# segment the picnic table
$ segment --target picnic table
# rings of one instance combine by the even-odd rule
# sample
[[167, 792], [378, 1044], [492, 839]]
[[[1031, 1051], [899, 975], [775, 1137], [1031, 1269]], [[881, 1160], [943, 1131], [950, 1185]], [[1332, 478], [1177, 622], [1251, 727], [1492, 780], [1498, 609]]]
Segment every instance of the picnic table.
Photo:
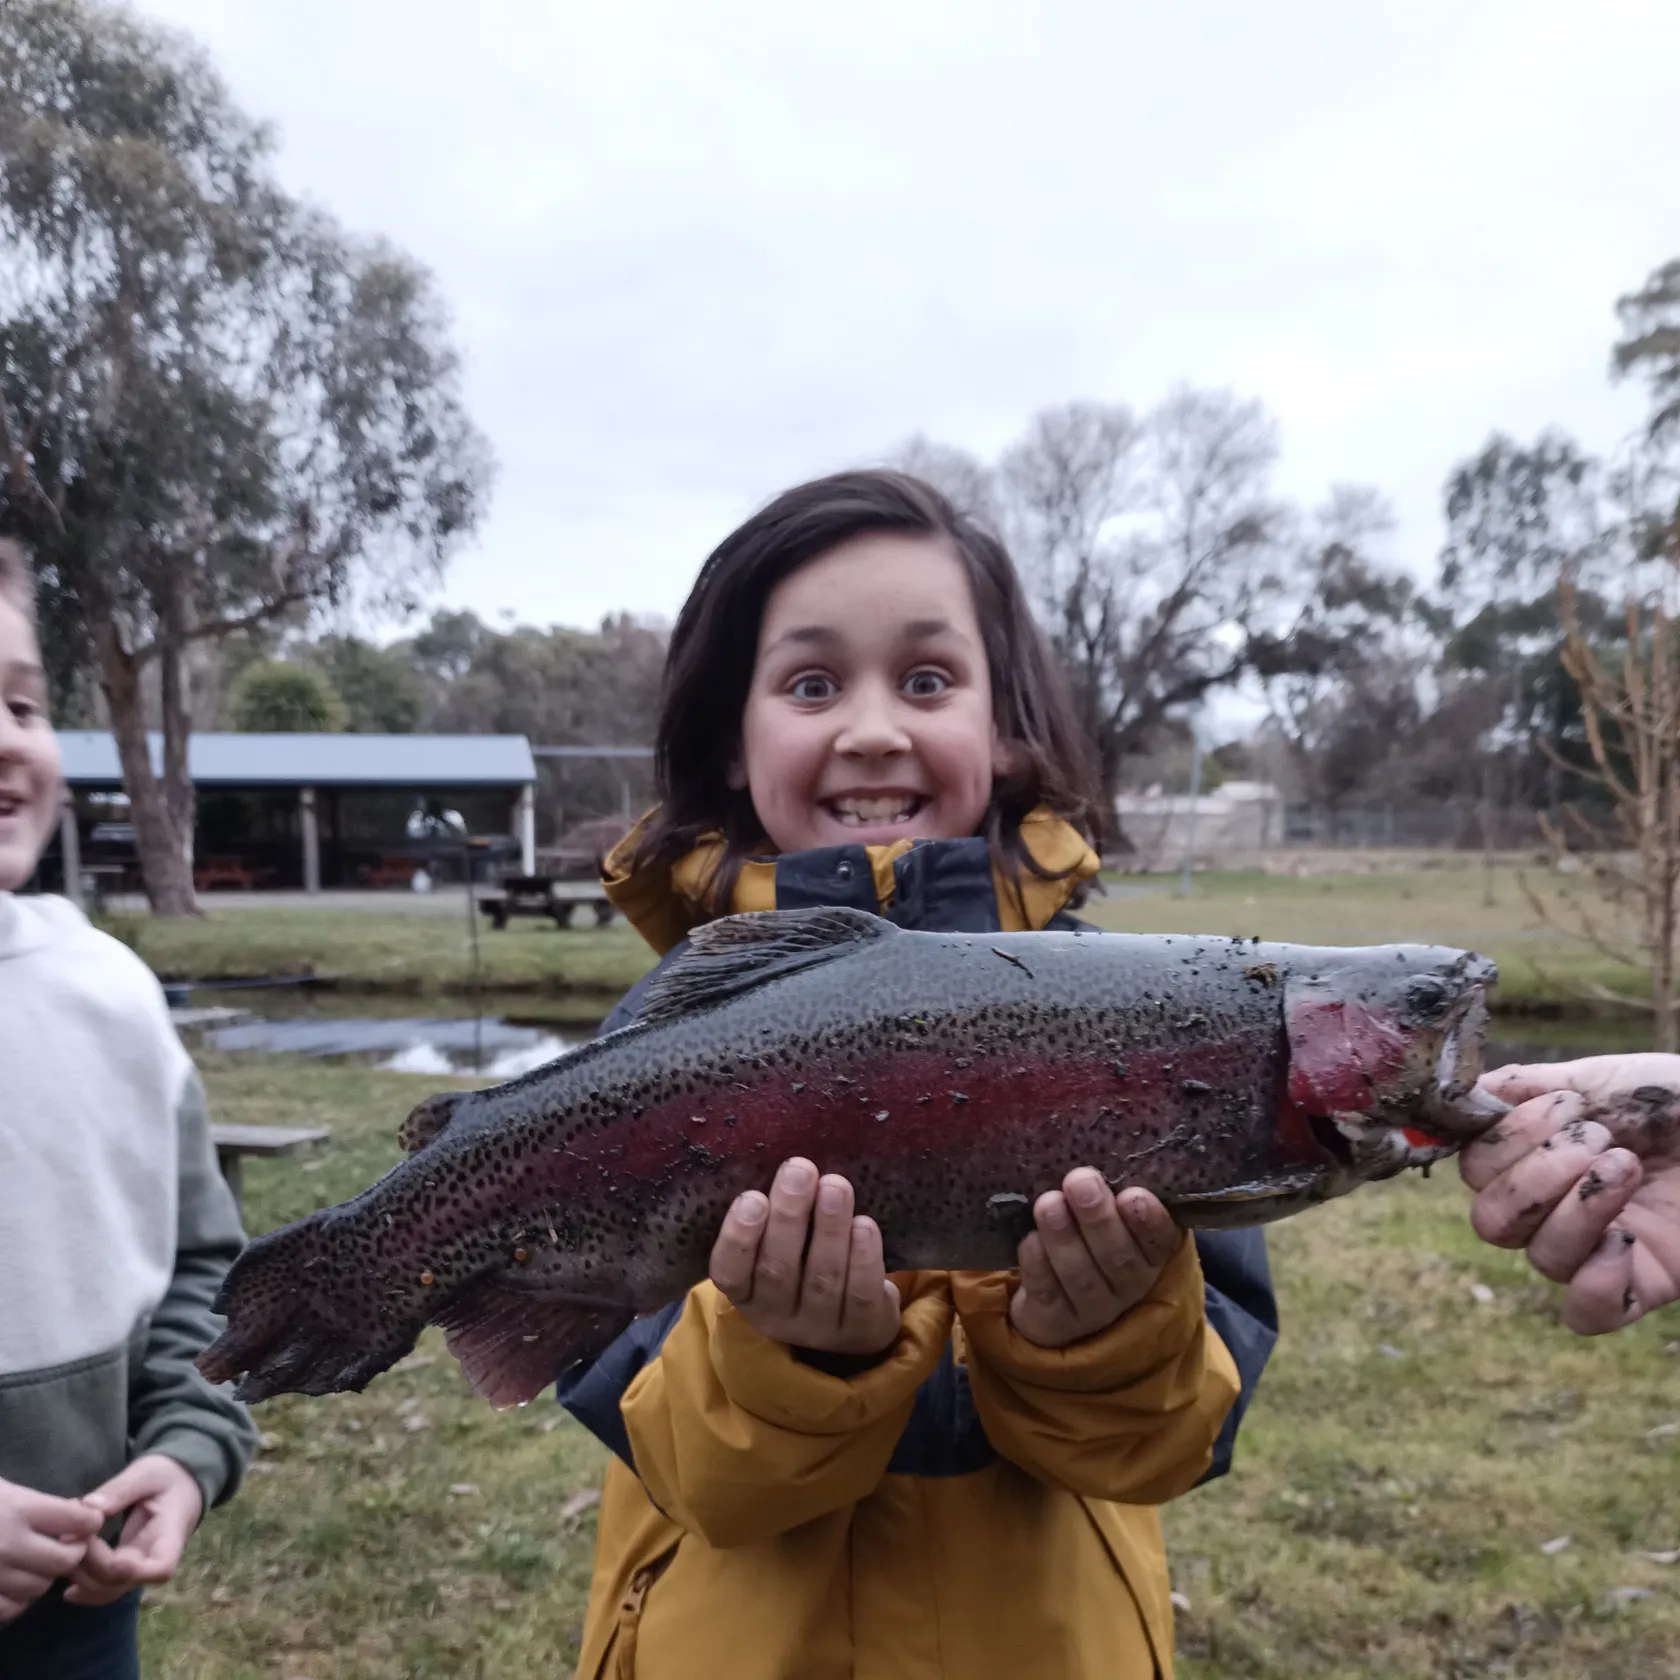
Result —
[[330, 1135], [327, 1129], [262, 1125], [212, 1124], [211, 1135], [221, 1171], [237, 1202], [242, 1199], [242, 1166], [246, 1155], [273, 1158], [291, 1155], [306, 1145], [325, 1140]]
[[543, 916], [553, 920], [558, 929], [571, 925], [573, 915], [580, 905], [593, 909], [596, 925], [603, 928], [612, 921], [615, 911], [598, 880], [560, 880], [544, 875], [513, 875], [504, 878], [499, 891], [481, 896], [477, 901], [479, 909], [490, 917], [495, 930], [505, 930], [512, 916]]

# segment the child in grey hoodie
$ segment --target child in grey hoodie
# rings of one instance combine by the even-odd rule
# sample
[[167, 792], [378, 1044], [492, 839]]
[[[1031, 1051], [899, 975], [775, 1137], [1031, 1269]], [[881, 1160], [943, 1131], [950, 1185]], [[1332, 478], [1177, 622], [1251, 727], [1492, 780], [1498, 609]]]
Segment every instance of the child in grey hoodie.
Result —
[[253, 1430], [241, 1406], [199, 1376], [192, 1361], [220, 1326], [210, 1304], [243, 1239], [236, 1207], [216, 1168], [202, 1093], [151, 972], [62, 899], [18, 896], [56, 822], [62, 795], [56, 739], [48, 722], [26, 561], [14, 544], [0, 542], [0, 1674], [11, 1680], [127, 1680], [139, 1674], [136, 1635], [140, 1587], [169, 1579], [200, 1516], [234, 1489], [252, 1452]]

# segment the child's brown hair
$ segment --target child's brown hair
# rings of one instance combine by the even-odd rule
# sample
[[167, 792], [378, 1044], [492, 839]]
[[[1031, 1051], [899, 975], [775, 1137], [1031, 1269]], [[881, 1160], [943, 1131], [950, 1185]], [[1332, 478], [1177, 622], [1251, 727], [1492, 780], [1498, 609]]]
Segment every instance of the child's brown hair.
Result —
[[721, 832], [725, 853], [711, 883], [715, 909], [725, 908], [742, 863], [763, 842], [749, 794], [729, 788], [729, 766], [738, 746], [764, 605], [773, 587], [797, 568], [861, 534], [884, 531], [941, 539], [953, 550], [968, 576], [985, 644], [999, 732], [1019, 752], [1019, 769], [998, 779], [980, 829], [1006, 876], [1018, 883], [1022, 867], [1043, 875], [1021, 839], [1021, 822], [1038, 805], [1068, 820], [1089, 839], [1096, 837], [1101, 790], [1061, 672], [1036, 624], [1012, 563], [1001, 542], [927, 483], [906, 473], [876, 470], [843, 473], [787, 490], [727, 538], [708, 559], [678, 618], [669, 648], [656, 746], [658, 809], [640, 837], [636, 865], [672, 863], [709, 832]]
[[33, 572], [26, 552], [20, 544], [13, 539], [0, 537], [0, 598], [14, 606], [33, 624], [35, 615], [35, 589]]

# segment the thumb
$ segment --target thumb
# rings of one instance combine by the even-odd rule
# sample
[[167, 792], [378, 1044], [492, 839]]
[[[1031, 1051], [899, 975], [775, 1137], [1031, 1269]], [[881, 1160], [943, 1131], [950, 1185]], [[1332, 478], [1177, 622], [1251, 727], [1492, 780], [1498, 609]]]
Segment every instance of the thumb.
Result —
[[137, 1503], [162, 1491], [167, 1484], [166, 1462], [153, 1455], [147, 1455], [133, 1461], [114, 1477], [84, 1496], [84, 1502], [106, 1517], [124, 1511]]
[[1572, 1076], [1577, 1064], [1572, 1062], [1551, 1062], [1532, 1064], [1510, 1064], [1484, 1073], [1478, 1081], [1477, 1088], [1515, 1106], [1534, 1097], [1556, 1091], [1578, 1089]]

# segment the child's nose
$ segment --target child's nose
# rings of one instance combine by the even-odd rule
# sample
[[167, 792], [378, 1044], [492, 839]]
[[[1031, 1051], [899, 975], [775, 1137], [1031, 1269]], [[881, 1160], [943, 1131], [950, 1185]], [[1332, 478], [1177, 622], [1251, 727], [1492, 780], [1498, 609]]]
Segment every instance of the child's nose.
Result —
[[861, 757], [882, 757], [902, 754], [910, 750], [911, 740], [892, 694], [880, 692], [872, 686], [855, 692], [836, 743], [837, 749], [844, 754]]

